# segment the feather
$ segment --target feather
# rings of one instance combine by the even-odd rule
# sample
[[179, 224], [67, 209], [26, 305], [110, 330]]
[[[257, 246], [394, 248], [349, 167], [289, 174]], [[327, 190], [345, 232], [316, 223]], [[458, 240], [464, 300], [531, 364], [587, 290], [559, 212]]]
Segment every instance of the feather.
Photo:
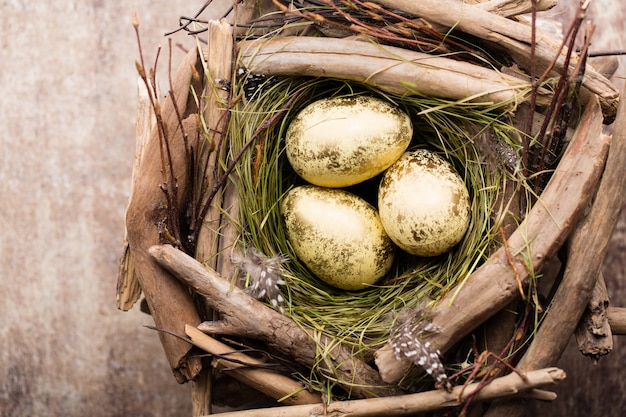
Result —
[[[280, 286], [286, 284], [282, 277], [283, 273], [282, 264], [288, 260], [285, 256], [267, 256], [255, 248], [250, 248], [243, 254], [234, 254], [230, 257], [232, 262], [239, 270], [239, 278], [244, 282], [243, 286], [250, 296], [260, 300], [265, 299], [270, 303], [272, 307], [284, 313], [285, 300], [280, 293]], [[244, 284], [248, 282], [247, 288]]]
[[391, 332], [391, 342], [396, 359], [400, 360], [405, 357], [416, 365], [421, 366], [429, 375], [435, 379], [436, 386], [450, 388], [450, 383], [448, 380], [445, 370], [440, 358], [440, 351], [434, 348], [430, 342], [422, 339], [429, 333], [441, 332], [441, 328], [429, 322], [424, 311], [420, 308], [416, 309], [405, 309], [397, 317]]

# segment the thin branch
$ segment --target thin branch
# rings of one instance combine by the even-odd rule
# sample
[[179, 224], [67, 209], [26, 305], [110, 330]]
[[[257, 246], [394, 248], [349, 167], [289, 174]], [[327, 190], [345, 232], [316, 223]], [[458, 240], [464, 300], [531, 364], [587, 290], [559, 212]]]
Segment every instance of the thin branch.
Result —
[[[139, 31], [139, 23], [135, 13], [133, 15], [133, 25], [135, 32], [139, 49], [140, 59], [136, 64], [139, 75], [145, 85], [155, 117], [160, 146], [160, 152], [163, 181], [161, 189], [165, 196], [167, 205], [168, 216], [163, 222], [160, 231], [167, 240], [178, 247], [182, 247], [181, 243], [178, 204], [178, 187], [174, 170], [169, 142], [169, 133], [166, 124], [163, 119], [160, 103], [157, 94], [158, 89], [156, 81], [155, 69], [158, 64], [161, 49], [159, 45], [155, 59], [154, 67], [150, 69], [150, 76], [147, 75], [144, 60]], [[180, 116], [175, 106], [177, 112], [179, 123], [182, 123]], [[174, 100], [174, 94], [170, 95]]]
[[[324, 415], [336, 417], [366, 417], [382, 415], [387, 416], [404, 416], [431, 412], [453, 408], [462, 405], [468, 395], [472, 395], [478, 388], [478, 384], [472, 384], [465, 388], [466, 397], [459, 399], [461, 387], [455, 387], [451, 393], [444, 390], [430, 391], [393, 397], [335, 402], [328, 405], [299, 405], [287, 407], [266, 409], [260, 409], [223, 413], [222, 417], [274, 417], [278, 415], [282, 417], [299, 417], [320, 416]], [[564, 380], [566, 376], [563, 370], [556, 368], [548, 368], [527, 373], [525, 380], [515, 373], [510, 374], [493, 380], [489, 386], [483, 388], [475, 397], [474, 401], [488, 401], [500, 398], [514, 396], [539, 396], [544, 399], [548, 400], [556, 398], [554, 394], [551, 395], [536, 388], [557, 384]]]

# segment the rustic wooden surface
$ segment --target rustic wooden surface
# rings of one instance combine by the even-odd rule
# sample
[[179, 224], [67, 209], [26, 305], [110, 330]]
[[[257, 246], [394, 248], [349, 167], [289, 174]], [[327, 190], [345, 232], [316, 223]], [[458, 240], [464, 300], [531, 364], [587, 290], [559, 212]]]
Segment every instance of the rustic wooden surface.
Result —
[[[115, 284], [134, 149], [136, 77], [134, 66], [136, 48], [130, 20], [132, 11], [138, 11], [148, 62], [152, 62], [157, 44], [167, 45], [162, 33], [178, 25], [178, 15], [192, 15], [203, 2], [131, 0], [119, 3], [90, 0], [79, 2], [61, 0], [57, 2], [0, 2], [1, 28], [0, 69], [0, 124], [4, 133], [0, 138], [1, 159], [0, 168], [0, 225], [3, 238], [0, 242], [0, 317], [0, 409], [3, 416], [63, 415], [96, 417], [130, 415], [150, 417], [191, 415], [189, 386], [175, 384], [156, 333], [141, 327], [154, 322], [136, 309], [124, 314], [115, 308]], [[626, 367], [626, 337], [617, 335], [613, 352], [596, 366], [580, 355], [572, 342], [559, 364], [569, 377], [554, 388], [560, 398], [550, 404], [538, 403], [532, 415], [561, 417], [619, 416], [626, 407], [623, 371]], [[597, 25], [592, 50], [626, 48], [626, 10], [622, 0], [592, 0], [589, 14]], [[626, 307], [626, 217], [623, 213], [611, 240], [603, 270], [613, 306]], [[576, 0], [561, 0], [555, 16], [569, 22]], [[626, 77], [626, 59], [621, 58], [617, 76]], [[184, 54], [176, 50], [174, 59], [178, 63]]]

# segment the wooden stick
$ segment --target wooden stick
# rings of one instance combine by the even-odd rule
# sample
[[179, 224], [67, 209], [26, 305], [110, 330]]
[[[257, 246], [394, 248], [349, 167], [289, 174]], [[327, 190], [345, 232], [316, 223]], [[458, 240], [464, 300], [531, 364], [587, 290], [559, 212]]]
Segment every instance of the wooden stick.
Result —
[[[283, 37], [239, 42], [241, 63], [249, 70], [256, 73], [289, 76], [321, 76], [351, 80], [368, 84], [396, 94], [407, 95], [420, 94], [454, 100], [493, 103], [507, 103], [509, 107], [524, 99], [524, 95], [530, 93], [528, 81], [514, 77], [472, 64], [395, 47], [378, 45], [369, 42], [351, 39], [304, 37]], [[545, 95], [538, 99], [545, 102], [549, 98]]]
[[[209, 353], [226, 357], [225, 359], [215, 358], [213, 362], [215, 369], [223, 371], [228, 368], [227, 373], [245, 384], [277, 400], [282, 400], [281, 403], [286, 405], [309, 404], [322, 404], [321, 394], [309, 392], [302, 384], [288, 377], [273, 371], [261, 368], [262, 361], [239, 352], [209, 336], [192, 326], [185, 326], [186, 335], [191, 339], [193, 344]], [[246, 367], [240, 364], [260, 365], [258, 368]], [[239, 362], [230, 361], [226, 358], [232, 359]]]
[[222, 314], [222, 321], [203, 323], [203, 329], [209, 329], [215, 333], [239, 335], [264, 341], [270, 350], [278, 352], [311, 369], [318, 362], [318, 369], [328, 373], [327, 377], [336, 379], [337, 383], [353, 395], [360, 398], [395, 395], [401, 392], [397, 387], [384, 384], [376, 371], [353, 355], [347, 348], [325, 336], [306, 331], [290, 319], [255, 300], [211, 269], [204, 266], [191, 257], [169, 245], [152, 246], [150, 252], [156, 261], [183, 281], [199, 294], [205, 297], [209, 305]]
[[[527, 282], [530, 271], [539, 271], [562, 245], [592, 197], [603, 168], [608, 148], [607, 141], [602, 136], [602, 116], [597, 99], [586, 108], [577, 130], [544, 192], [522, 223], [509, 239], [508, 243], [511, 253], [517, 254], [515, 261], [522, 282]], [[428, 339], [435, 348], [446, 351], [467, 334], [509, 303], [519, 294], [518, 285], [515, 272], [509, 263], [504, 248], [500, 248], [460, 286], [439, 300], [432, 313], [432, 323], [444, 330]], [[385, 382], [394, 383], [400, 380], [411, 364], [406, 361], [397, 361], [390, 346], [387, 345], [376, 352], [376, 363]], [[567, 199], [563, 198], [563, 190], [567, 190]]]
[[[377, 3], [392, 9], [401, 10], [435, 23], [476, 36], [481, 39], [492, 42], [505, 49], [509, 52], [520, 66], [530, 68], [531, 31], [529, 26], [483, 10], [474, 5], [468, 5], [461, 1], [455, 0], [376, 0]], [[591, 66], [587, 64], [583, 85], [594, 94], [598, 95], [604, 113], [607, 119], [612, 120], [616, 113], [619, 100], [619, 92], [608, 79], [597, 72]], [[558, 58], [554, 69], [558, 74], [562, 72], [566, 55], [557, 53], [559, 46], [552, 38], [538, 31], [535, 46], [535, 65], [539, 71], [545, 71], [556, 57]], [[570, 64], [570, 72], [573, 72], [579, 59], [574, 56]]]
[[[197, 172], [194, 173], [195, 189], [197, 194], [195, 204], [196, 209], [194, 216], [198, 216], [217, 181], [217, 177], [223, 173], [220, 162], [227, 149], [224, 133], [227, 122], [229, 102], [229, 92], [223, 87], [231, 82], [233, 57], [233, 27], [224, 21], [209, 20], [207, 24], [207, 55], [204, 63], [205, 85], [203, 97], [204, 118], [208, 132], [208, 137], [198, 144], [196, 150], [198, 154], [195, 165]], [[219, 246], [220, 239], [222, 194], [218, 192], [215, 196], [198, 232], [194, 257], [216, 269], [220, 251]], [[194, 417], [211, 413], [212, 401], [212, 387], [213, 371], [208, 369], [192, 382], [192, 408]], [[203, 317], [210, 319], [214, 314], [207, 305], [201, 307]]]
[[[221, 161], [228, 150], [227, 146], [228, 142], [225, 136], [229, 103], [229, 91], [223, 87], [231, 82], [233, 59], [233, 27], [223, 20], [219, 22], [212, 19], [208, 24], [208, 37], [206, 54], [206, 61], [207, 85], [205, 90], [206, 98], [206, 108], [204, 115], [207, 125], [209, 135], [205, 147], [215, 150], [209, 155], [204, 155], [200, 162], [203, 169], [206, 158], [209, 158], [206, 172], [201, 172], [199, 183], [204, 182], [204, 186], [208, 188], [206, 194], [210, 192], [223, 172]], [[219, 242], [222, 209], [221, 205], [222, 193], [217, 193], [214, 198], [200, 230], [195, 257], [202, 262], [208, 262], [213, 268], [217, 268], [217, 254], [220, 253]], [[204, 195], [200, 202], [206, 202], [207, 195]]]
[[607, 312], [608, 316], [608, 320], [611, 327], [611, 330], [614, 335], [626, 335], [626, 308], [609, 307]]
[[[158, 265], [148, 253], [148, 247], [161, 243], [157, 223], [163, 221], [166, 214], [167, 201], [161, 187], [163, 179], [160, 141], [156, 126], [151, 133], [150, 140], [145, 144], [132, 197], [129, 203], [126, 216], [126, 225], [128, 233], [128, 241], [137, 276], [154, 320], [156, 327], [179, 334], [184, 333], [184, 323], [199, 324], [200, 320], [189, 291], [174, 277]], [[161, 115], [169, 133], [173, 168], [179, 188], [178, 192], [179, 200], [175, 203], [183, 207], [187, 190], [187, 168], [186, 154], [179, 122], [170, 95], [161, 106]], [[188, 357], [192, 345], [164, 332], [158, 332], [166, 355], [177, 381], [182, 382], [195, 378], [202, 367], [198, 358]], [[183, 118], [196, 111], [192, 104], [188, 102], [190, 87], [201, 92], [201, 85], [192, 79], [192, 67], [202, 74], [202, 68], [198, 66], [198, 52], [194, 49], [187, 54], [174, 78], [174, 95]], [[192, 131], [196, 128], [194, 115], [186, 123], [186, 127]]]
[[[224, 417], [299, 417], [322, 416], [343, 417], [402, 416], [431, 412], [448, 408], [457, 407], [477, 389], [478, 383], [467, 385], [464, 391], [463, 398], [460, 398], [462, 387], [457, 385], [450, 393], [444, 390], [437, 390], [395, 397], [377, 398], [336, 402], [326, 405], [305, 405], [231, 412], [219, 414]], [[547, 400], [555, 398], [554, 394], [550, 395], [534, 388], [555, 384], [565, 379], [565, 372], [557, 368], [548, 368], [542, 370], [529, 372], [524, 380], [518, 375], [514, 373], [495, 379], [488, 385], [480, 390], [473, 399], [477, 401], [486, 401], [498, 398], [528, 394], [532, 396]]]

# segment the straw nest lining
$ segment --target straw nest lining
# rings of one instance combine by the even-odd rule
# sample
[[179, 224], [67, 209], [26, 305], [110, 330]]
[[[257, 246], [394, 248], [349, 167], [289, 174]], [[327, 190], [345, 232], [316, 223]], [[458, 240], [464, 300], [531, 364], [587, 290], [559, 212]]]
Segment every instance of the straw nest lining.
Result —
[[[288, 105], [289, 109], [280, 120], [242, 156], [237, 165], [238, 187], [241, 210], [238, 225], [242, 245], [255, 248], [270, 256], [286, 256], [283, 296], [288, 302], [284, 313], [303, 327], [319, 332], [353, 348], [355, 353], [369, 362], [374, 352], [388, 341], [395, 314], [403, 309], [423, 307], [462, 282], [487, 258], [496, 242], [507, 206], [499, 197], [504, 181], [514, 177], [521, 145], [515, 139], [519, 133], [509, 122], [506, 115], [485, 111], [483, 105], [457, 104], [438, 99], [416, 96], [410, 98], [391, 95], [360, 84], [337, 80], [288, 77], [266, 80], [252, 97], [232, 111], [229, 134], [232, 139], [231, 155], [236, 155], [262, 123]], [[425, 258], [399, 253], [390, 272], [374, 286], [359, 292], [339, 290], [329, 286], [312, 274], [296, 257], [288, 242], [279, 207], [281, 198], [288, 189], [303, 182], [291, 169], [284, 153], [284, 135], [291, 119], [307, 104], [323, 97], [367, 94], [382, 97], [403, 109], [411, 116], [415, 133], [410, 148], [427, 148], [439, 153], [452, 163], [464, 179], [471, 195], [471, 224], [463, 240], [450, 252], [435, 258]], [[379, 177], [348, 189], [375, 204]], [[244, 77], [238, 81], [242, 90], [251, 87]]]

